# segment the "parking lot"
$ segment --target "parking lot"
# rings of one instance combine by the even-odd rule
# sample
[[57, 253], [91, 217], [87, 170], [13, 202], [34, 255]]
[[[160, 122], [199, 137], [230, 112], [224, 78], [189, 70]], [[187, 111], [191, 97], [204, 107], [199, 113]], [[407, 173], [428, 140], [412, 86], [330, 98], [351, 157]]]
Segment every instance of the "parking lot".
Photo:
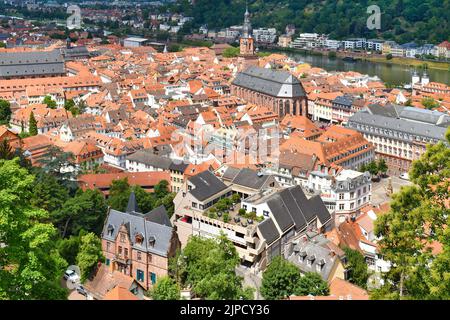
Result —
[[376, 206], [377, 205], [390, 201], [392, 198], [387, 194], [388, 190], [389, 179], [393, 180], [392, 181], [393, 193], [400, 191], [401, 187], [411, 185], [413, 184], [410, 181], [404, 180], [394, 176], [393, 177], [381, 179], [379, 182], [373, 182], [372, 191], [372, 204]]

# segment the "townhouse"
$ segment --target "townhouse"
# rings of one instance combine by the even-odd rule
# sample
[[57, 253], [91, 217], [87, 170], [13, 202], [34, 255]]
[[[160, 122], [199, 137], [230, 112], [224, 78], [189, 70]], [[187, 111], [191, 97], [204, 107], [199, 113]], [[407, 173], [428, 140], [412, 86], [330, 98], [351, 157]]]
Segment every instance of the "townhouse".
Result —
[[146, 290], [150, 289], [157, 281], [160, 278], [168, 275], [169, 269], [169, 259], [174, 256], [179, 246], [177, 235], [169, 219], [166, 211], [163, 206], [157, 208], [145, 214], [141, 212], [137, 204], [134, 193], [131, 193], [127, 207], [124, 213], [109, 208], [101, 236], [102, 240], [102, 251], [105, 258], [105, 264], [108, 268], [110, 273], [118, 271], [133, 278]]

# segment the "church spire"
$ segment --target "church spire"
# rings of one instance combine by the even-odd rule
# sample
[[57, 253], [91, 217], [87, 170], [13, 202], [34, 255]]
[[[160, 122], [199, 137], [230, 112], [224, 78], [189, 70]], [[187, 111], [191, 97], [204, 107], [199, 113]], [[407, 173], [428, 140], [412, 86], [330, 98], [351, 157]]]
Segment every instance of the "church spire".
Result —
[[248, 2], [246, 2], [246, 11], [244, 16], [244, 20], [243, 33], [245, 38], [247, 38], [251, 37], [252, 28], [251, 25], [250, 18], [250, 14], [248, 10]]

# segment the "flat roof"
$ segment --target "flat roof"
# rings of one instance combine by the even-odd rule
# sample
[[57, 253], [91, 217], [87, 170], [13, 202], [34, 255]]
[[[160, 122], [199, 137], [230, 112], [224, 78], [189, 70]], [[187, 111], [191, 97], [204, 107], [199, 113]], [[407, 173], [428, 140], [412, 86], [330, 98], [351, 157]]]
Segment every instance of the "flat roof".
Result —
[[140, 42], [144, 42], [149, 40], [150, 39], [142, 38], [134, 37], [130, 37], [123, 40], [125, 41], [129, 41]]

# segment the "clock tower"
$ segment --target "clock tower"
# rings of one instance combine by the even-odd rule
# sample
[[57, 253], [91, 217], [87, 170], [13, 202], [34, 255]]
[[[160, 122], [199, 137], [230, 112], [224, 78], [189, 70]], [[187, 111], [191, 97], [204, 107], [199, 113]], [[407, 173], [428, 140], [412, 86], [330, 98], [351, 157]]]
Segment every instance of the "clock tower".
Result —
[[255, 52], [254, 45], [254, 40], [252, 36], [252, 29], [250, 21], [250, 15], [247, 7], [244, 18], [243, 34], [240, 39], [240, 55], [245, 57], [246, 56], [254, 56]]

